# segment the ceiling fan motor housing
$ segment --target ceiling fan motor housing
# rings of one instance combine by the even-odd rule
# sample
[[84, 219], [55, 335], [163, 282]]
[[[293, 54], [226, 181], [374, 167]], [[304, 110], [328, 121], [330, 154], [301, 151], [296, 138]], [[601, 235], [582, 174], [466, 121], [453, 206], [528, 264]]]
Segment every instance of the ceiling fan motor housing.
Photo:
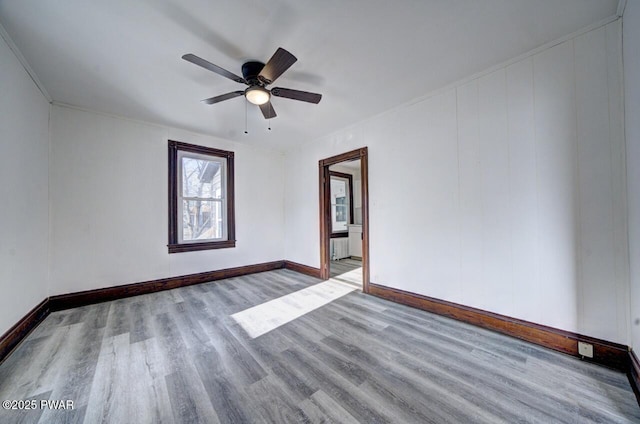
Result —
[[256, 61], [247, 61], [242, 66], [242, 73], [245, 80], [251, 85], [265, 85], [258, 77], [265, 65], [264, 63]]

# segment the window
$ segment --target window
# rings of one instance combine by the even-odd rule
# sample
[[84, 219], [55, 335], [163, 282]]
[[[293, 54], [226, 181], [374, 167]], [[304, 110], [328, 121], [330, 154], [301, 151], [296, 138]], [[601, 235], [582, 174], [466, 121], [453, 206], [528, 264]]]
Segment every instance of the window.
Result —
[[173, 253], [200, 250], [235, 247], [234, 190], [234, 153], [170, 140], [169, 149], [169, 253]]
[[353, 223], [352, 179], [351, 175], [334, 171], [330, 171], [331, 207], [331, 220], [332, 224], [331, 231], [331, 237], [348, 237], [348, 229], [347, 225]]

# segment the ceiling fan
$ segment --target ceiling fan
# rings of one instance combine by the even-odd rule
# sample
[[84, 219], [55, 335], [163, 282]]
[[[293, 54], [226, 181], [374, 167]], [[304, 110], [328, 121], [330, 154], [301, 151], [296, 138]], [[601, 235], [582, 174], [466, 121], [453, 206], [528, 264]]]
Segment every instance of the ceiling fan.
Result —
[[265, 119], [275, 118], [277, 115], [271, 103], [271, 96], [280, 97], [317, 104], [322, 98], [321, 94], [279, 87], [269, 89], [265, 88], [272, 83], [297, 61], [296, 57], [283, 48], [278, 48], [266, 64], [256, 61], [245, 62], [242, 66], [242, 77], [230, 72], [191, 53], [183, 55], [182, 59], [197, 65], [239, 83], [250, 86], [244, 90], [239, 90], [202, 100], [205, 104], [213, 104], [244, 95], [249, 102], [259, 106]]

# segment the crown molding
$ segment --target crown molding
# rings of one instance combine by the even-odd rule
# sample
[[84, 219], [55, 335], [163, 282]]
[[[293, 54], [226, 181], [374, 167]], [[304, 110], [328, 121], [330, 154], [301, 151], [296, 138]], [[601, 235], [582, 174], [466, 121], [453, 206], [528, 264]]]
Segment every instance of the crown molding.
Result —
[[50, 103], [52, 102], [52, 98], [44, 86], [39, 79], [36, 74], [9, 35], [5, 28], [0, 24], [0, 36], [5, 42], [13, 53], [29, 76], [45, 98]]
[[616, 14], [618, 17], [622, 17], [624, 13], [626, 6], [627, 0], [619, 0], [617, 9]]

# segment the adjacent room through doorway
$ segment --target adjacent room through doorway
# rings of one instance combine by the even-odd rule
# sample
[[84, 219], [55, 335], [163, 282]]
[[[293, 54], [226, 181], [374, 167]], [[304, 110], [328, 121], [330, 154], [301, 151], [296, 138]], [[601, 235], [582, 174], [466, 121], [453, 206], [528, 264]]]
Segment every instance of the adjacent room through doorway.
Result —
[[331, 216], [329, 261], [330, 277], [348, 283], [362, 286], [362, 207], [361, 184], [361, 172], [360, 159], [333, 164], [329, 168], [329, 179]]
[[368, 246], [368, 172], [367, 149], [363, 148], [320, 161], [320, 211], [321, 221], [320, 225], [321, 237], [321, 272], [323, 278], [331, 278], [346, 283], [356, 285], [367, 292], [368, 288], [369, 263]]

